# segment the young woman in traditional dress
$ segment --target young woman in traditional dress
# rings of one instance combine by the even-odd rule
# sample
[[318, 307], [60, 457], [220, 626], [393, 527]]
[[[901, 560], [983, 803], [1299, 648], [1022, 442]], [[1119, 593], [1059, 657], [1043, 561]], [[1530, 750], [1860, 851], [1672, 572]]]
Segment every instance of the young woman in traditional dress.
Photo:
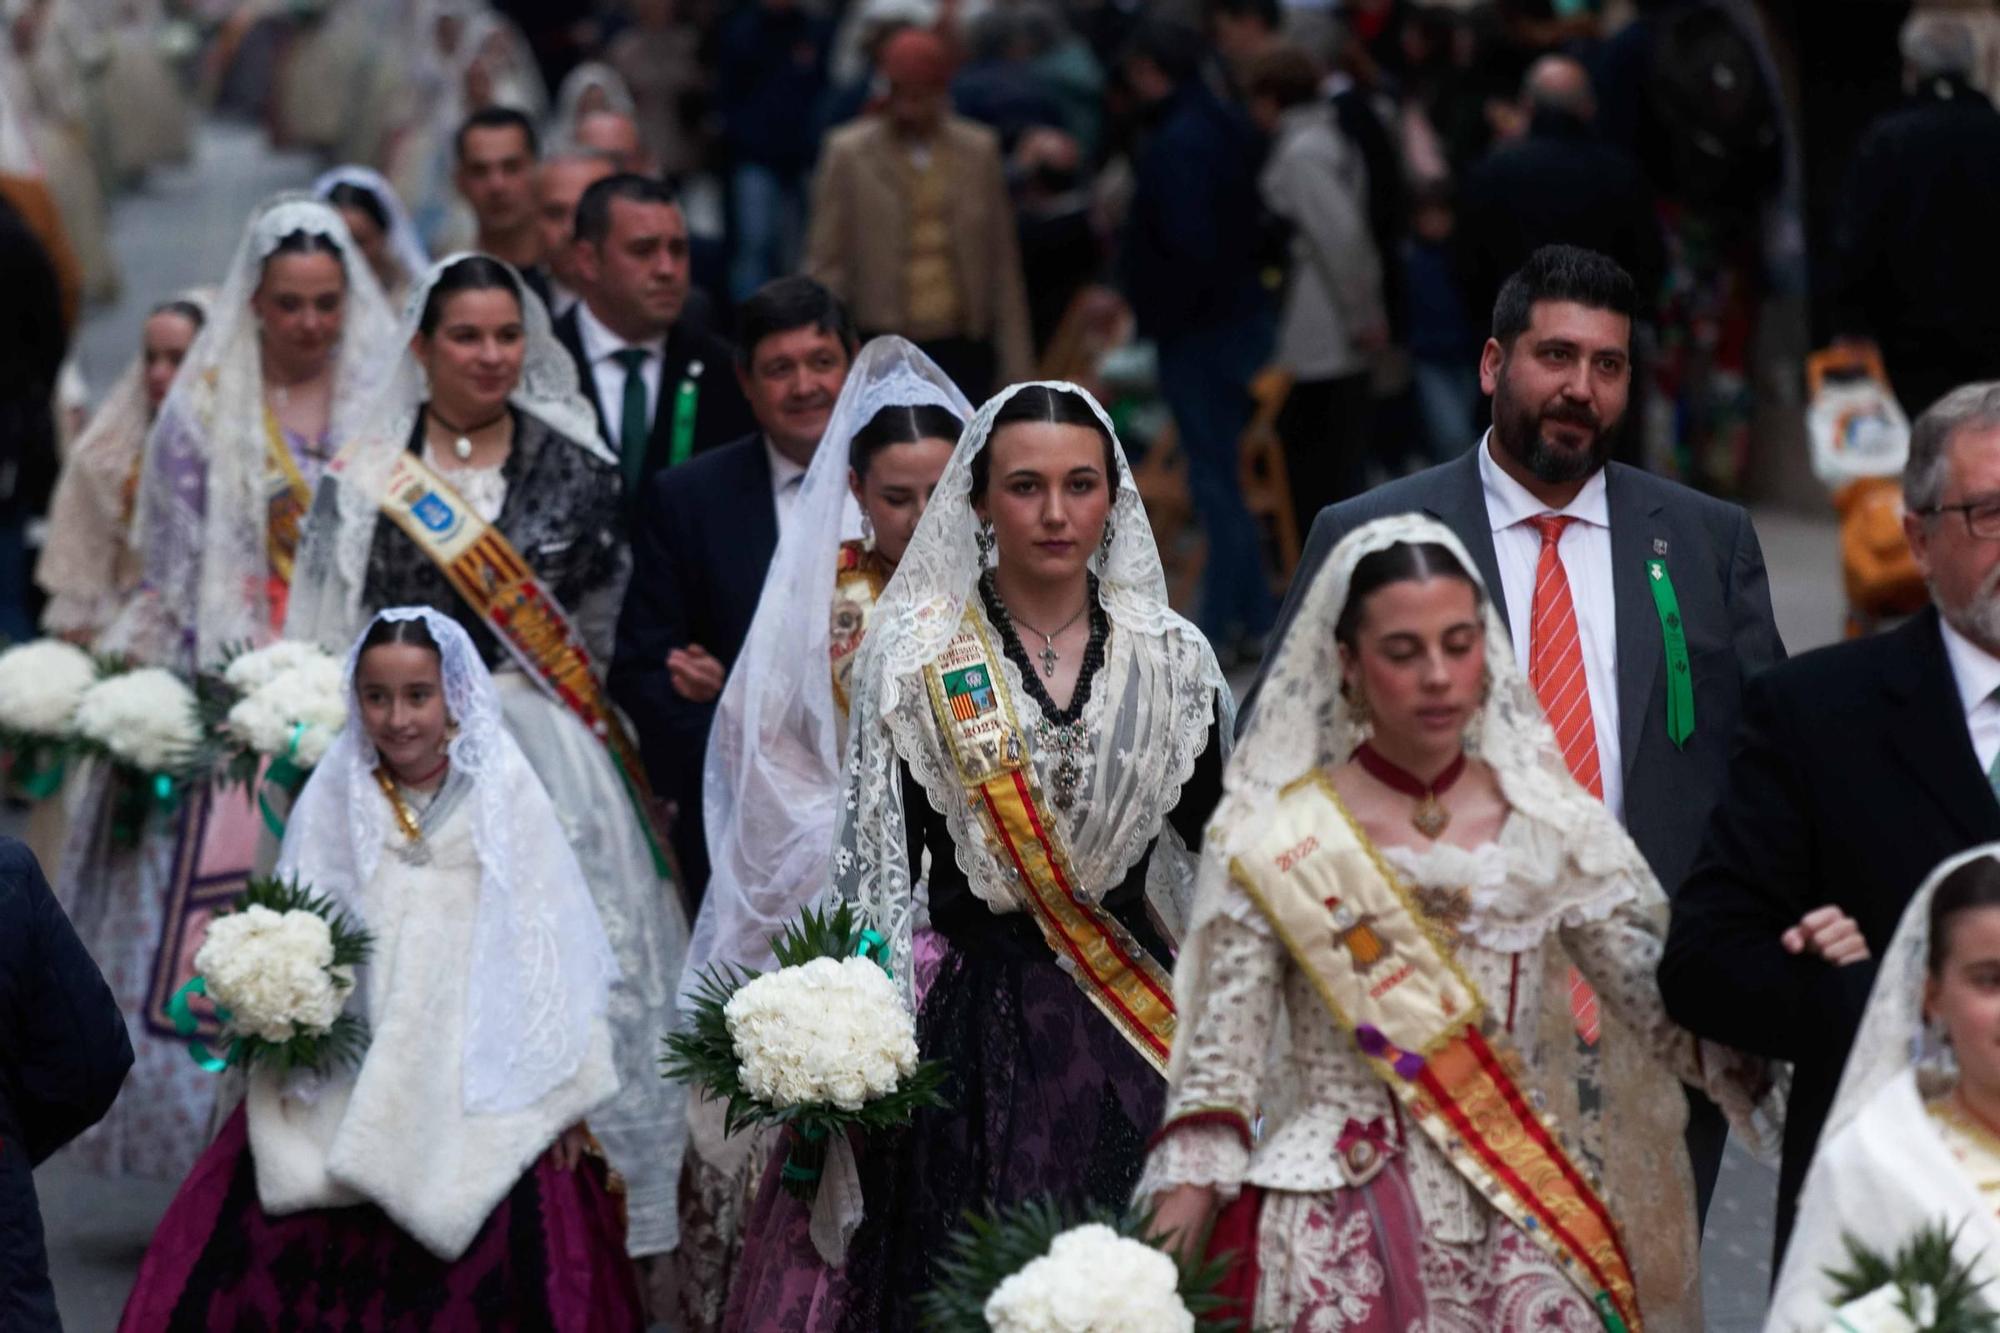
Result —
[[[135, 506], [133, 538], [143, 575], [97, 647], [185, 673], [219, 667], [233, 649], [270, 643], [282, 620], [310, 491], [337, 441], [352, 436], [365, 402], [363, 366], [395, 328], [378, 287], [336, 212], [305, 196], [283, 194], [254, 212], [230, 270], [148, 434]], [[187, 973], [205, 911], [240, 889], [256, 858], [261, 824], [242, 794], [188, 791], [174, 812], [155, 815], [135, 834], [117, 828], [117, 775], [94, 765], [83, 773], [58, 880], [59, 896], [129, 1015], [137, 1061], [120, 1102], [73, 1150], [86, 1165], [103, 1173], [172, 1180], [184, 1176], [207, 1138], [215, 1079], [192, 1063], [165, 1010]]]
[[48, 537], [36, 567], [36, 582], [50, 596], [41, 621], [43, 630], [89, 648], [116, 616], [140, 579], [140, 558], [131, 536], [143, 448], [149, 430], [189, 350], [207, 318], [206, 305], [213, 293], [192, 294], [155, 306], [142, 325], [141, 353], [116, 381], [68, 453], [50, 505]]
[[[1657, 882], [1617, 822], [1571, 778], [1464, 549], [1442, 524], [1413, 514], [1370, 523], [1344, 539], [1310, 587], [1228, 768], [1223, 801], [1207, 833], [1193, 918], [1174, 976], [1181, 1011], [1166, 1114], [1140, 1189], [1162, 1229], [1192, 1239], [1218, 1217], [1210, 1252], [1235, 1254], [1229, 1286], [1247, 1323], [1275, 1329], [1601, 1330], [1614, 1310], [1629, 1329], [1701, 1329], [1697, 1228], [1676, 1075], [1709, 1088], [1747, 1124], [1757, 1065], [1681, 1033], [1666, 1018], [1654, 980], [1667, 907]], [[1568, 977], [1579, 968], [1604, 1001], [1596, 1095], [1580, 1105]]]
[[624, 1260], [618, 1207], [582, 1123], [618, 1089], [604, 1009], [617, 964], [553, 804], [505, 726], [493, 681], [463, 629], [429, 608], [399, 608], [381, 614], [347, 655], [350, 718], [292, 810], [277, 871], [355, 916], [374, 938], [348, 1006], [367, 1017], [370, 1038], [357, 1068], [288, 1073], [253, 1067], [244, 1100], [185, 1181], [154, 1235], [121, 1324], [135, 1333], [171, 1328], [336, 1327], [372, 1330], [501, 1327], [630, 1332], [642, 1326], [630, 1267]]
[[[857, 356], [786, 522], [743, 650], [725, 686], [706, 755], [703, 804], [713, 867], [692, 939], [681, 991], [685, 1002], [709, 968], [774, 968], [770, 944], [830, 883], [853, 669], [878, 605], [950, 457], [972, 407], [950, 381], [917, 347], [894, 335], [872, 340]], [[768, 1156], [769, 1136], [747, 1133], [725, 1138], [721, 1103], [697, 1098], [690, 1108], [690, 1147], [678, 1259], [683, 1323], [690, 1332], [717, 1327], [741, 1240], [742, 1218]]]
[[394, 308], [401, 311], [414, 284], [429, 270], [430, 261], [414, 225], [386, 178], [371, 168], [349, 164], [326, 171], [313, 184], [313, 194], [337, 208]]
[[[1201, 825], [1216, 800], [1232, 705], [1210, 645], [1169, 607], [1154, 538], [1111, 425], [1095, 402], [1073, 385], [1029, 384], [999, 394], [970, 423], [877, 611], [854, 678], [850, 744], [833, 871], [834, 893], [886, 939], [893, 976], [913, 996], [913, 934], [925, 902], [945, 955], [917, 1019], [922, 1055], [950, 1063], [949, 1109], [921, 1113], [908, 1130], [861, 1145], [864, 1216], [839, 1267], [809, 1239], [805, 1216], [767, 1171], [729, 1307], [728, 1328], [909, 1330], [944, 1236], [969, 1208], [1049, 1193], [1074, 1203], [1122, 1204], [1138, 1177], [1145, 1135], [1156, 1121], [1174, 1019], [1166, 959], [1185, 912]], [[857, 1202], [845, 1143], [835, 1143], [819, 1205], [839, 1214]], [[928, 892], [915, 890], [928, 856]]]
[[1850, 1239], [1889, 1262], [1929, 1227], [1949, 1234], [1956, 1262], [1970, 1270], [1989, 1309], [2000, 1289], [2000, 1003], [2000, 844], [1988, 844], [1941, 864], [1910, 903], [1875, 977], [1873, 991], [1808, 1176], [1766, 1327], [1769, 1333], [1812, 1333], [1834, 1326], [1833, 1308], [1842, 1303], [1830, 1273], [1851, 1268]]
[[482, 255], [459, 255], [436, 263], [417, 286], [393, 343], [394, 364], [363, 428], [330, 469], [309, 524], [288, 634], [334, 646], [384, 606], [429, 605], [458, 620], [495, 676], [506, 723], [550, 793], [618, 957], [621, 974], [611, 993], [610, 1018], [621, 1090], [592, 1122], [626, 1188], [634, 1256], [665, 1254], [676, 1241], [675, 1193], [685, 1132], [686, 1092], [658, 1077], [662, 1043], [672, 1024], [688, 933], [670, 870], [650, 825], [642, 769], [595, 672], [607, 660], [630, 564], [617, 466], [541, 303], [506, 264]]

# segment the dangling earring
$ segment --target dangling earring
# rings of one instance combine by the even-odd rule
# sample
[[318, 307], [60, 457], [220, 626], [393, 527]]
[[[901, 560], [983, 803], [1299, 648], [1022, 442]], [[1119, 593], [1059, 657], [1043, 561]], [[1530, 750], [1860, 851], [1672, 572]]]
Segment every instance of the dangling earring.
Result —
[[1341, 691], [1347, 704], [1350, 718], [1357, 727], [1368, 727], [1372, 725], [1372, 713], [1365, 693], [1349, 682], [1343, 681]]
[[871, 517], [864, 509], [860, 516], [860, 524], [864, 545], [871, 550], [875, 545], [876, 534]]
[[1103, 556], [1108, 557], [1115, 537], [1115, 522], [1112, 516], [1107, 514], [1100, 543], [1100, 552]]
[[1916, 1066], [1920, 1090], [1927, 1096], [1939, 1095], [1957, 1083], [1959, 1071], [1958, 1061], [1947, 1030], [1941, 1020], [1933, 1017], [1926, 1020], [1917, 1042]]
[[997, 541], [992, 524], [985, 521], [976, 531], [975, 538], [979, 555], [979, 563], [982, 569], [991, 564]]

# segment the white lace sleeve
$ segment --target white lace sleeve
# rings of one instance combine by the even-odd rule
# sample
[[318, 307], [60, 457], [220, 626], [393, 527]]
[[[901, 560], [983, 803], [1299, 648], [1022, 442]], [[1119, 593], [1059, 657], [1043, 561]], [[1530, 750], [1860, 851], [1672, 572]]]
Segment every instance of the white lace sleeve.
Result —
[[1178, 1184], [1210, 1184], [1232, 1198], [1248, 1166], [1251, 1129], [1258, 1112], [1261, 1079], [1281, 996], [1286, 959], [1283, 947], [1254, 910], [1242, 914], [1218, 913], [1205, 922], [1188, 958], [1195, 966], [1177, 973], [1176, 986], [1180, 1015], [1175, 1080], [1170, 1084], [1163, 1129], [1147, 1166], [1141, 1193]]

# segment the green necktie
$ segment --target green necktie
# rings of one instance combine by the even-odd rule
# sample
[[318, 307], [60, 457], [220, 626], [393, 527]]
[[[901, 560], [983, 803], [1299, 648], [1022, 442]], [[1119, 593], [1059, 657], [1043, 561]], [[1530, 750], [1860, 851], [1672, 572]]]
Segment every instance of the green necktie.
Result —
[[649, 440], [648, 401], [642, 368], [650, 354], [646, 348], [626, 347], [612, 354], [625, 370], [619, 438], [621, 469], [628, 492], [636, 490], [642, 480]]

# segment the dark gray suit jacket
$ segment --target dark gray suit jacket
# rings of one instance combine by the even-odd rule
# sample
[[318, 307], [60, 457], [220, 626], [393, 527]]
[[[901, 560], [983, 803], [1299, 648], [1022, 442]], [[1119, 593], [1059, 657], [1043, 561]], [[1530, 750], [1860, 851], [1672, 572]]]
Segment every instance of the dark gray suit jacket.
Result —
[[[1669, 895], [1676, 893], [1699, 851], [1710, 814], [1723, 788], [1746, 680], [1786, 655], [1774, 621], [1761, 549], [1746, 510], [1636, 469], [1612, 462], [1605, 473], [1612, 545], [1620, 735], [1626, 827]], [[1372, 519], [1408, 512], [1426, 512], [1453, 530], [1471, 554], [1504, 622], [1514, 609], [1505, 604], [1475, 448], [1455, 460], [1322, 510], [1315, 522], [1271, 642], [1285, 632], [1312, 579], [1341, 537]], [[1694, 684], [1696, 725], [1683, 747], [1667, 739], [1665, 647], [1645, 567], [1663, 547], [1680, 607]], [[1254, 686], [1241, 715], [1247, 719], [1256, 702]]]

